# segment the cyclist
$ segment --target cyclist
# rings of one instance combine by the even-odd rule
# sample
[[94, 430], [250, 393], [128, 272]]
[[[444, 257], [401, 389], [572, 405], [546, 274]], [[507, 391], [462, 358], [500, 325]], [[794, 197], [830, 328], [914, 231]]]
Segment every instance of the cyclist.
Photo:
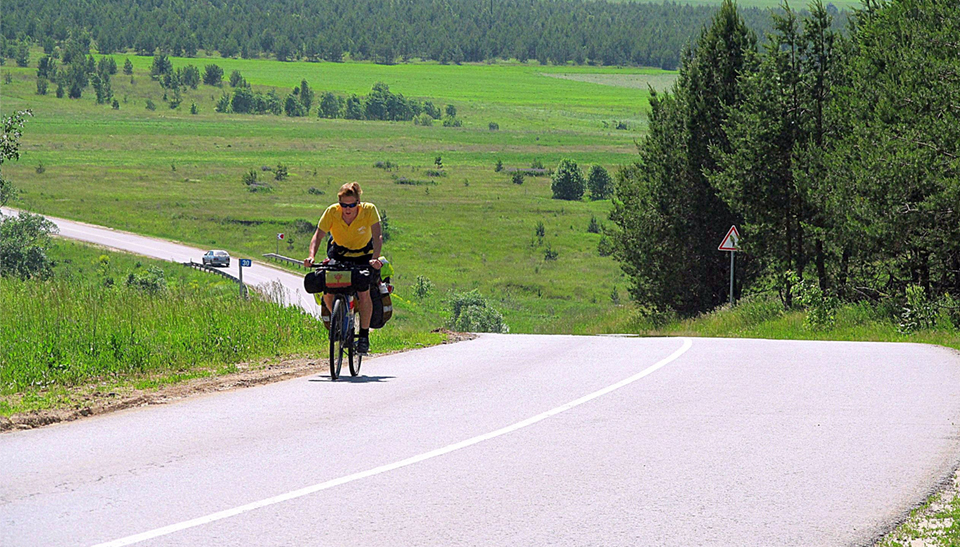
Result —
[[[332, 237], [327, 249], [327, 257], [342, 262], [368, 265], [372, 268], [379, 270], [383, 264], [377, 257], [381, 257], [382, 235], [379, 212], [374, 204], [360, 201], [362, 191], [357, 181], [343, 184], [338, 193], [338, 202], [327, 208], [319, 220], [317, 229], [310, 243], [308, 256], [304, 261], [304, 266], [309, 268], [313, 265], [322, 240], [329, 232]], [[358, 353], [366, 355], [369, 351], [369, 330], [372, 312], [372, 303], [369, 291], [374, 277], [372, 269], [360, 270], [359, 278], [354, 286], [357, 290], [360, 316], [360, 330], [357, 346]], [[324, 294], [323, 298], [328, 309], [333, 309], [333, 294]]]

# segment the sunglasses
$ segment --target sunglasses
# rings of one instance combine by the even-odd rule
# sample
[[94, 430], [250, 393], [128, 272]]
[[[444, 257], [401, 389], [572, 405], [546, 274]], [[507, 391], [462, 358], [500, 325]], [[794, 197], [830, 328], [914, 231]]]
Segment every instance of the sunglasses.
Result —
[[347, 204], [340, 202], [339, 201], [339, 205], [343, 208], [353, 208], [358, 206], [360, 202], [355, 202], [351, 204]]

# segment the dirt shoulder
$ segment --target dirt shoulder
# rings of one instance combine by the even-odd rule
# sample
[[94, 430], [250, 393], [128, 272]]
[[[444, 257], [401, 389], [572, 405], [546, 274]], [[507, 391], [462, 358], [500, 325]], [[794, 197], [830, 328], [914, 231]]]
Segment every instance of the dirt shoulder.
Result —
[[[87, 385], [69, 389], [63, 398], [70, 403], [60, 407], [15, 414], [9, 417], [0, 417], [0, 432], [30, 429], [136, 407], [171, 403], [200, 395], [246, 388], [314, 374], [327, 374], [327, 361], [312, 358], [295, 358], [282, 360], [266, 360], [236, 364], [236, 372], [216, 375], [211, 369], [211, 376], [192, 379], [148, 389], [137, 389], [131, 386], [104, 383]], [[445, 344], [476, 338], [474, 334], [443, 331], [446, 335]], [[401, 351], [372, 355], [371, 360]]]

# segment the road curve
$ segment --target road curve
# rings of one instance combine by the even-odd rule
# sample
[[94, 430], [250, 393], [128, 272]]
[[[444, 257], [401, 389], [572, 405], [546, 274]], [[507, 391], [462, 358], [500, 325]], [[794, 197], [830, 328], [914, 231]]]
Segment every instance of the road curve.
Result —
[[[93, 243], [148, 257], [182, 263], [191, 261], [200, 262], [206, 250], [182, 244], [90, 224], [53, 217], [44, 216], [58, 227], [60, 236], [67, 238]], [[254, 260], [251, 267], [244, 268], [243, 279], [245, 284], [267, 290], [277, 284], [283, 289], [281, 298], [284, 303], [299, 306], [309, 313], [319, 317], [320, 311], [313, 297], [303, 289], [302, 276], [278, 269]], [[231, 267], [222, 269], [235, 277], [239, 277], [239, 259], [245, 257], [233, 256], [231, 262]], [[5, 215], [14, 215], [19, 211], [3, 207], [0, 211]]]
[[3, 546], [112, 545], [561, 545], [666, 545], [824, 546], [869, 544], [952, 473], [960, 450], [960, 360], [954, 351], [923, 345], [726, 339], [657, 339], [483, 334], [476, 340], [376, 358], [364, 364], [363, 377], [333, 383], [323, 374], [155, 407], [146, 407], [40, 429], [0, 435], [0, 528]]

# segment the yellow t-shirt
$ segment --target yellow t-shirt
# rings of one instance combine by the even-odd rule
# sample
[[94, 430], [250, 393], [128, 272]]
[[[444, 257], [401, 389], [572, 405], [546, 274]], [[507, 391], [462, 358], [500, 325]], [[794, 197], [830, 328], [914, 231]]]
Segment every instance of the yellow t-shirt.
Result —
[[380, 222], [380, 215], [375, 205], [367, 202], [360, 202], [359, 207], [360, 211], [351, 224], [347, 225], [343, 220], [341, 207], [337, 202], [326, 209], [318, 223], [319, 229], [332, 234], [335, 243], [349, 249], [358, 250], [363, 249], [372, 239], [372, 226]]

